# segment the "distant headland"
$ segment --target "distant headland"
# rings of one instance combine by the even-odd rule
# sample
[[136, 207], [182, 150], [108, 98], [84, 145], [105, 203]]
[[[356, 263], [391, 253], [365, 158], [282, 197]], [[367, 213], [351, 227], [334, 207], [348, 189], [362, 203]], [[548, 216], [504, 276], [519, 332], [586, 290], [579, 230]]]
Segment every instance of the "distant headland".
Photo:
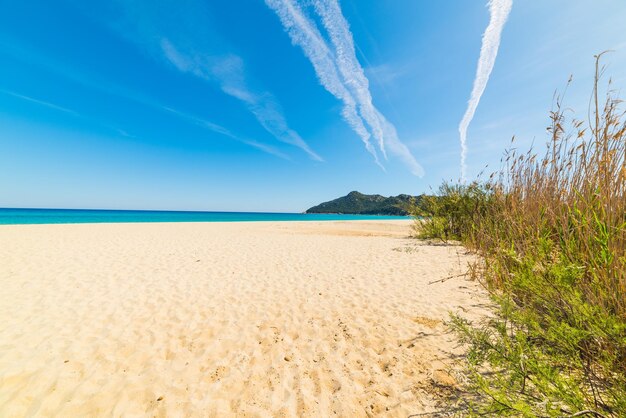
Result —
[[357, 191], [352, 191], [348, 195], [317, 205], [306, 210], [306, 213], [324, 213], [347, 214], [376, 215], [409, 215], [409, 207], [412, 201], [419, 201], [422, 196], [414, 196], [403, 194], [396, 196], [387, 197], [376, 194], [372, 195], [363, 194]]

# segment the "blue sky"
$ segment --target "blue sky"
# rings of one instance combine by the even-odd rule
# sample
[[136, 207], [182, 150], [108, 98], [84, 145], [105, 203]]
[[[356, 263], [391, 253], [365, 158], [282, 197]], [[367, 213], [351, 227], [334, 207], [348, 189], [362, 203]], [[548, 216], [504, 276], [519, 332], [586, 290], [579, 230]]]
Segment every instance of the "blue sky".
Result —
[[[332, 1], [279, 0], [79, 1], [0, 1], [0, 207], [38, 207], [252, 211], [299, 211], [354, 190], [385, 195], [426, 193], [445, 179], [459, 179], [460, 149], [458, 127], [466, 109], [476, 73], [483, 33], [491, 18], [484, 1], [342, 0], [334, 10]], [[566, 101], [581, 117], [586, 117], [593, 72], [593, 54], [612, 48], [604, 63], [617, 91], [626, 86], [626, 2], [620, 0], [570, 1], [515, 0], [503, 30], [497, 60], [467, 133], [467, 177], [472, 178], [486, 166], [494, 170], [514, 134], [520, 147], [544, 143], [553, 93], [574, 76]], [[307, 24], [296, 31], [283, 13], [294, 5]]]

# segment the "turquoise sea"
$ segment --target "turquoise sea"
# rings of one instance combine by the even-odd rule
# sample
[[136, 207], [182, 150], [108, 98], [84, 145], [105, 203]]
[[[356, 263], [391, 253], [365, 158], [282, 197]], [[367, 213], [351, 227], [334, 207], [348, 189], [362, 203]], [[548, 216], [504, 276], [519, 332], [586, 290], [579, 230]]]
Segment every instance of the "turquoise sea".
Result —
[[84, 223], [133, 223], [156, 222], [233, 222], [256, 221], [321, 221], [354, 220], [409, 219], [408, 217], [396, 216], [324, 214], [278, 213], [227, 212], [155, 211], [120, 210], [93, 210], [71, 209], [0, 209], [0, 225], [21, 224], [61, 224]]

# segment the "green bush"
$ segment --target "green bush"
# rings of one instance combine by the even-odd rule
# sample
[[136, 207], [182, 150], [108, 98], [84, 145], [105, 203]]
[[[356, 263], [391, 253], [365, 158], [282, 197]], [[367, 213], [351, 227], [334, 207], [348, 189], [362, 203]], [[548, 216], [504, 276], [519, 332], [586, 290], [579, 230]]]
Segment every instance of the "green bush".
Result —
[[486, 185], [475, 182], [469, 185], [456, 185], [445, 183], [441, 185], [436, 195], [424, 195], [411, 211], [415, 218], [414, 228], [419, 238], [433, 238], [445, 240], [459, 240], [474, 226], [472, 220], [484, 213], [489, 204], [491, 195]]

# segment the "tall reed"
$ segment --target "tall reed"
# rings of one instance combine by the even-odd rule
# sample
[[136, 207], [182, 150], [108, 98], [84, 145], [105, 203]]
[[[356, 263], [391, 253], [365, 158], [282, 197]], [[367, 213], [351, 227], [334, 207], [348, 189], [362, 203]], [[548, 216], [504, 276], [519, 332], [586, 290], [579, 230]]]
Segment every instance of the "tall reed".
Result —
[[470, 324], [459, 317], [453, 317], [453, 327], [469, 346], [468, 367], [472, 388], [483, 396], [472, 408], [475, 413], [485, 414], [531, 416], [626, 416], [626, 116], [609, 84], [605, 99], [600, 103], [598, 89], [602, 72], [600, 65], [601, 54], [596, 57], [596, 69], [588, 122], [569, 118], [560, 97], [556, 97], [554, 108], [550, 113], [549, 140], [545, 153], [509, 151], [504, 157], [502, 169], [486, 181], [465, 185], [443, 185], [438, 196], [423, 201], [415, 213], [428, 217], [418, 225], [423, 236], [455, 237], [482, 256], [480, 275], [499, 307], [497, 316], [479, 324]]

